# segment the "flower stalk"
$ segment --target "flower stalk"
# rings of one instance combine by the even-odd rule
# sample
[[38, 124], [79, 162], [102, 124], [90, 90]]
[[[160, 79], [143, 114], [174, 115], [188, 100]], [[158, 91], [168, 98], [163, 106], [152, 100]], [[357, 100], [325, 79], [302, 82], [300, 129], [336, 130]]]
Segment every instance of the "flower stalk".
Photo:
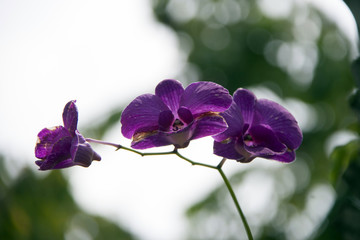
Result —
[[112, 146], [116, 148], [118, 148], [116, 149], [123, 147], [119, 144], [117, 144], [113, 143], [100, 140], [89, 138], [84, 139], [88, 142], [100, 144], [105, 145]]
[[224, 158], [220, 163], [217, 168], [217, 169], [221, 176], [230, 194], [238, 212], [242, 221], [247, 234], [247, 236], [249, 240], [253, 240], [253, 236], [252, 235], [251, 230], [244, 214], [242, 210], [235, 194], [230, 183], [230, 182], [221, 168], [224, 163], [226, 159]]
[[189, 163], [194, 166], [199, 166], [206, 167], [212, 169], [216, 169], [221, 176], [228, 190], [238, 212], [243, 224], [246, 231], [247, 236], [249, 240], [254, 240], [252, 235], [251, 230], [244, 214], [241, 208], [238, 200], [232, 187], [230, 182], [226, 176], [222, 168], [227, 158], [223, 158], [217, 166], [215, 166], [199, 162], [194, 161], [186, 157], [179, 153], [178, 149], [175, 146], [174, 150], [166, 152], [148, 152], [144, 153], [131, 148], [126, 147], [122, 145], [103, 141], [94, 139], [87, 138], [86, 141], [111, 146], [117, 148], [116, 151], [121, 149], [135, 153], [143, 157], [146, 156], [172, 155], [175, 155]]

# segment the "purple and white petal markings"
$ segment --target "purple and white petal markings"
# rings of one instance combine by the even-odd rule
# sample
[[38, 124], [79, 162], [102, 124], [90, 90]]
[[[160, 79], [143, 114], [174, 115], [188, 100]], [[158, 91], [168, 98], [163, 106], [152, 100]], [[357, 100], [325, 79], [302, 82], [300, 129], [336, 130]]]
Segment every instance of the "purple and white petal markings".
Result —
[[178, 80], [167, 79], [160, 82], [155, 89], [155, 94], [144, 94], [134, 99], [124, 110], [121, 117], [122, 133], [127, 138], [132, 139], [131, 147], [138, 149], [144, 149], [154, 147], [169, 145], [173, 145], [177, 148], [186, 148], [191, 140], [220, 133], [226, 129], [227, 125], [223, 118], [219, 113], [224, 111], [230, 106], [232, 99], [228, 91], [220, 85], [210, 82], [199, 82], [193, 83], [184, 89]]
[[92, 149], [90, 145], [77, 130], [78, 112], [75, 99], [67, 103], [64, 108], [63, 117], [64, 126], [58, 126], [51, 128], [45, 128], [39, 132], [37, 143], [35, 149], [35, 156], [39, 159], [35, 163], [39, 166], [39, 170], [45, 170], [65, 168], [77, 165], [89, 167], [93, 160], [101, 160], [101, 157]]
[[245, 89], [238, 89], [234, 94], [233, 101], [229, 109], [221, 114], [226, 121], [229, 127], [223, 132], [217, 135], [213, 136], [214, 140], [214, 154], [230, 159], [234, 159], [240, 162], [249, 162], [258, 157], [276, 160], [282, 162], [292, 162], [295, 158], [295, 150], [300, 146], [303, 136], [296, 120], [284, 107], [272, 101], [264, 99], [256, 99], [255, 95], [250, 91]]

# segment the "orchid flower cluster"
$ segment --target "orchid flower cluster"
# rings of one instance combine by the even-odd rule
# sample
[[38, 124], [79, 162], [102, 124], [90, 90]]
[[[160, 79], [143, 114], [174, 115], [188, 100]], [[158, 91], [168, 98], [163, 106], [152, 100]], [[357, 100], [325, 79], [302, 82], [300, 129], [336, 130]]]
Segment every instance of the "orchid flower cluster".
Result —
[[[251, 91], [240, 88], [231, 96], [227, 89], [215, 83], [202, 81], [193, 83], [184, 88], [178, 80], [167, 79], [160, 82], [155, 89], [155, 94], [144, 94], [137, 97], [123, 110], [120, 121], [123, 136], [132, 140], [130, 149], [121, 145], [83, 137], [77, 129], [78, 111], [74, 100], [67, 103], [63, 112], [63, 120], [64, 126], [58, 126], [50, 129], [45, 128], [39, 132], [38, 139], [35, 149], [35, 156], [39, 159], [35, 162], [41, 170], [45, 170], [65, 168], [77, 165], [87, 167], [95, 160], [100, 161], [101, 157], [92, 148], [89, 142], [104, 144], [131, 151], [143, 155], [156, 155], [151, 153], [146, 154], [138, 151], [145, 149], [169, 145], [174, 145], [174, 151], [162, 154], [175, 154], [195, 165], [199, 165], [216, 169], [220, 172], [233, 198], [247, 231], [249, 239], [252, 239], [247, 223], [229, 183], [221, 168], [226, 159], [231, 159], [244, 163], [250, 162], [257, 157], [288, 163], [295, 160], [295, 150], [299, 148], [302, 141], [302, 133], [295, 118], [282, 106], [272, 101], [264, 99], [258, 99]], [[213, 166], [192, 161], [178, 153], [178, 149], [187, 147], [191, 140], [212, 136], [214, 140], [213, 147], [214, 154], [223, 158], [219, 165]]]

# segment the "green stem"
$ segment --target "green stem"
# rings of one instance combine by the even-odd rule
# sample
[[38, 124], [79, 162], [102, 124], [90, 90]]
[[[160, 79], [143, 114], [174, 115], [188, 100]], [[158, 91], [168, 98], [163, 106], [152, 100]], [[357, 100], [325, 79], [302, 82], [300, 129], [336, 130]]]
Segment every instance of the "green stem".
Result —
[[151, 152], [145, 153], [135, 150], [134, 149], [125, 147], [121, 145], [120, 144], [117, 150], [122, 149], [135, 153], [141, 156], [146, 156], [165, 155], [169, 155], [173, 154], [186, 161], [193, 165], [196, 165], [210, 168], [215, 169], [218, 167], [210, 165], [198, 162], [193, 161], [187, 158], [178, 152], [177, 148], [176, 147], [173, 151], [163, 152]]
[[119, 147], [115, 150], [123, 149], [137, 154], [141, 156], [163, 155], [167, 155], [174, 154], [176, 153], [174, 151], [164, 152], [153, 152], [153, 153], [151, 152], [145, 153], [135, 150], [131, 148], [126, 147], [121, 145], [119, 145]]
[[235, 194], [231, 186], [230, 182], [221, 168], [224, 163], [226, 159], [224, 158], [219, 164], [217, 168], [216, 168], [220, 174], [229, 192], [236, 207], [242, 221], [247, 234], [249, 240], [253, 240], [253, 237], [249, 226], [245, 216], [242, 210]]
[[84, 139], [88, 142], [89, 142], [105, 145], [112, 146], [116, 148], [120, 148], [121, 146], [121, 145], [113, 143], [100, 140], [89, 138]]
[[215, 166], [202, 163], [193, 161], [185, 157], [178, 152], [176, 148], [174, 150], [174, 154], [175, 154], [180, 158], [188, 162], [193, 165], [196, 165], [205, 167], [213, 169], [217, 169], [217, 167]]
[[117, 148], [116, 150], [122, 149], [128, 151], [135, 153], [141, 156], [146, 156], [165, 155], [169, 155], [173, 154], [186, 161], [193, 165], [203, 166], [208, 168], [215, 169], [219, 172], [229, 192], [238, 212], [242, 221], [247, 234], [249, 240], [253, 240], [253, 237], [245, 216], [242, 210], [235, 194], [228, 179], [222, 169], [223, 164], [224, 164], [226, 160], [224, 157], [222, 160], [217, 166], [209, 165], [204, 163], [193, 161], [179, 153], [177, 148], [176, 147], [173, 151], [163, 152], [144, 153], [131, 148], [126, 147], [119, 144], [115, 144], [94, 139], [87, 138], [86, 141], [96, 143], [107, 145], [109, 145]]

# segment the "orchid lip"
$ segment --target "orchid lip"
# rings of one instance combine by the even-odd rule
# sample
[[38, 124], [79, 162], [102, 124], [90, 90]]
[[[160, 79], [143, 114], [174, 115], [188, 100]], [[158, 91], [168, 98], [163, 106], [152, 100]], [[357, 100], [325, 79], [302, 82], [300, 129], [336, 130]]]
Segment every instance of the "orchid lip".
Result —
[[183, 129], [184, 125], [184, 123], [178, 119], [176, 119], [173, 124], [172, 126], [172, 130], [175, 132], [180, 130]]

